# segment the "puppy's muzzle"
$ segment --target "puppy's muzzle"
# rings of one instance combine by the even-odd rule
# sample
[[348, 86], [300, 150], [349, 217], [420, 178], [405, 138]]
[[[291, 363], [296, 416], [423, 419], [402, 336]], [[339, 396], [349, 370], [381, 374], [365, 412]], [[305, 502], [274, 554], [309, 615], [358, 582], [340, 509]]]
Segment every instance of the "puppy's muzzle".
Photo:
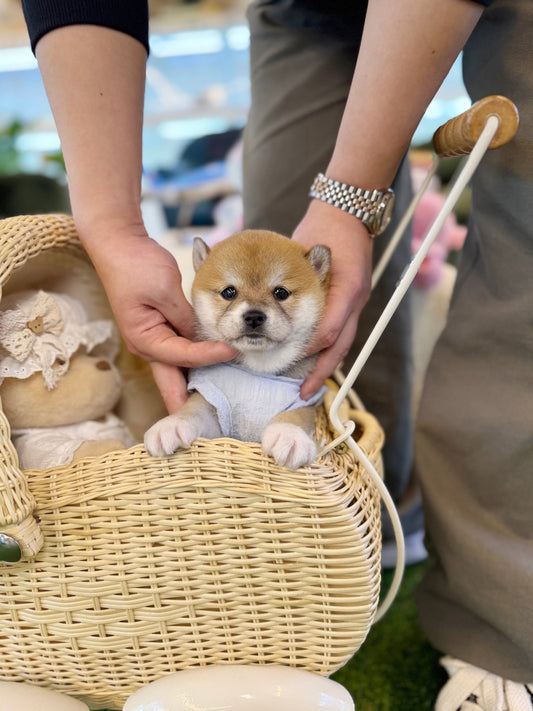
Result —
[[251, 309], [243, 314], [243, 319], [247, 327], [253, 330], [259, 329], [265, 322], [267, 318], [265, 313], [257, 309]]

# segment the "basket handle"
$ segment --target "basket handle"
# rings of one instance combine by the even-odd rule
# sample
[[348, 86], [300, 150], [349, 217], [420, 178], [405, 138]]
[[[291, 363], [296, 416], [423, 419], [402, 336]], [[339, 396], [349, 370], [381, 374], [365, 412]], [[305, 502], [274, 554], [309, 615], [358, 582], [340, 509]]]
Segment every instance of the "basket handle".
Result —
[[[17, 453], [11, 441], [11, 432], [10, 425], [2, 409], [0, 400], [0, 562], [15, 563], [23, 557], [36, 555], [43, 544], [43, 537], [38, 523], [34, 516], [35, 500], [30, 490], [25, 472], [20, 469]], [[31, 215], [8, 218], [0, 221], [0, 295], [11, 274], [42, 252], [51, 249], [69, 249], [81, 256], [84, 255], [72, 218], [67, 215]]]
[[1, 434], [0, 445], [0, 561], [12, 563], [17, 562], [23, 556], [31, 556], [36, 554], [40, 549], [43, 543], [43, 538], [38, 524], [33, 515], [35, 500], [29, 489], [25, 474], [20, 469], [18, 463], [18, 456], [10, 438], [10, 426], [4, 413], [0, 408], [0, 430]]
[[436, 130], [433, 137], [433, 149], [438, 156], [445, 158], [469, 154], [478, 140], [485, 126], [489, 116], [496, 116], [499, 120], [499, 126], [488, 147], [490, 149], [498, 148], [511, 140], [517, 130], [519, 122], [518, 110], [512, 101], [505, 97], [497, 95], [485, 97], [473, 105], [465, 112], [451, 119]]

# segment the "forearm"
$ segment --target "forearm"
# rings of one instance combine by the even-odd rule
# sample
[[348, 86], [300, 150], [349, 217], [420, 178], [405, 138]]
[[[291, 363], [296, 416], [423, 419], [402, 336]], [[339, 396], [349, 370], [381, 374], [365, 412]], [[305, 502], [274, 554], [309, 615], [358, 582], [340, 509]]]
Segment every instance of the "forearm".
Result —
[[[72, 25], [49, 32], [37, 44], [36, 53], [44, 83], [60, 137], [67, 170], [72, 209], [77, 226], [90, 253], [99, 234], [105, 235], [110, 229], [131, 229], [142, 224], [140, 209], [142, 166], [142, 130], [146, 50], [141, 43], [124, 33], [95, 25]], [[105, 226], [106, 230], [100, 233], [98, 226]]]
[[[122, 28], [118, 30], [96, 24], [71, 24], [67, 22], [43, 35], [36, 43], [36, 54], [62, 145], [68, 176], [72, 210], [79, 235], [101, 279], [117, 324], [128, 347], [151, 363], [155, 380], [170, 411], [175, 411], [186, 398], [185, 380], [179, 368], [207, 365], [235, 357], [235, 351], [224, 343], [194, 342], [195, 332], [192, 308], [183, 294], [179, 269], [173, 256], [147, 235], [141, 214], [142, 134], [145, 75], [147, 53], [145, 44]], [[42, 5], [40, 0], [26, 0], [26, 6]], [[89, 11], [94, 3], [81, 2], [82, 7]], [[120, 0], [123, 12], [130, 5]], [[119, 0], [113, 0], [113, 6], [117, 9]], [[65, 9], [65, 1], [56, 3]]]
[[370, 0], [360, 50], [349, 96], [332, 157], [327, 169], [327, 176], [365, 188], [383, 188], [389, 186], [410, 143], [413, 134], [427, 107], [465, 43], [478, 20], [483, 9], [479, 4], [470, 0], [405, 0], [401, 2], [386, 0]]
[[[386, 0], [369, 0], [367, 16], [353, 80], [332, 157], [326, 169], [326, 176], [366, 189], [382, 189], [390, 186], [422, 116], [474, 27], [482, 11], [482, 6], [469, 0], [403, 0], [397, 3]], [[315, 346], [322, 349], [316, 368], [302, 386], [301, 393], [304, 398], [315, 392], [323, 381], [345, 357], [356, 333], [359, 315], [370, 294], [372, 242], [364, 225], [353, 216], [319, 200], [312, 200], [306, 214], [292, 237], [308, 247], [319, 242], [328, 244], [332, 251], [332, 273], [327, 305]]]

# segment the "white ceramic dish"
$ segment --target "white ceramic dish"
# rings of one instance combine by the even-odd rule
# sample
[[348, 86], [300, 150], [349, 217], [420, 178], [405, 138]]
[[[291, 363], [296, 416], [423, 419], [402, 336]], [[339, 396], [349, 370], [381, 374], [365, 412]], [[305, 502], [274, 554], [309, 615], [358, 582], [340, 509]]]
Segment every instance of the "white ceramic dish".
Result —
[[122, 711], [318, 711], [355, 711], [354, 703], [346, 689], [341, 685], [329, 679], [307, 671], [276, 665], [217, 665], [208, 667], [185, 670], [164, 677], [141, 688], [129, 698]]

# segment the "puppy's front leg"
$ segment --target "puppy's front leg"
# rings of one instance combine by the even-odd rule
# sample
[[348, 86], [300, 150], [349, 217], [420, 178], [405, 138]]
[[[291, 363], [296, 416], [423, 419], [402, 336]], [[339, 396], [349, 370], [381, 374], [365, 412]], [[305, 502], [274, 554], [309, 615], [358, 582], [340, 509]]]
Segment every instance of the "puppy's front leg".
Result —
[[316, 414], [316, 408], [309, 406], [281, 413], [273, 418], [264, 430], [262, 438], [262, 448], [264, 453], [273, 457], [277, 464], [291, 469], [295, 469], [312, 463], [316, 456], [316, 446], [313, 436]]
[[193, 392], [185, 403], [177, 412], [158, 421], [145, 433], [144, 442], [146, 450], [151, 454], [158, 457], [169, 456], [177, 450], [189, 448], [194, 441], [200, 437], [213, 438], [221, 436], [221, 431], [215, 409], [197, 392]]

